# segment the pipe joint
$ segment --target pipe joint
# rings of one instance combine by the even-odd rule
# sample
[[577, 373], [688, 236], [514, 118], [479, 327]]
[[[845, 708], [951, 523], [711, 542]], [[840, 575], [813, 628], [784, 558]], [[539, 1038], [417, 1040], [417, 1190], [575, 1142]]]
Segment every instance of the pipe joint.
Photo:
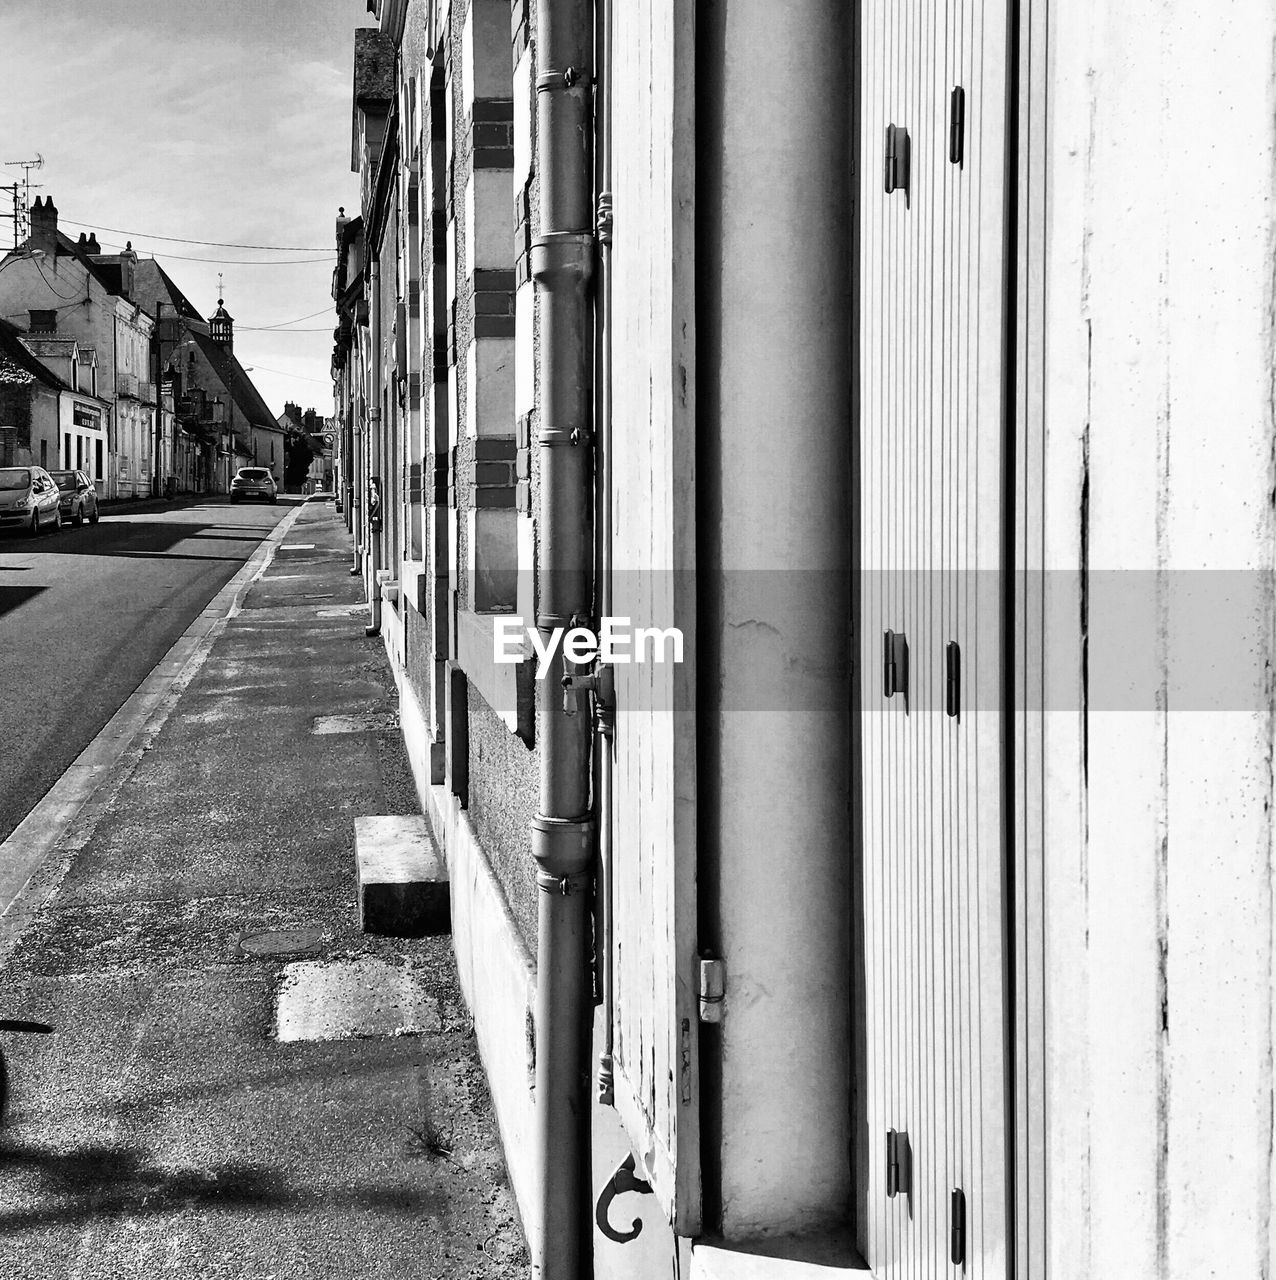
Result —
[[571, 819], [550, 817], [537, 813], [532, 822], [532, 854], [538, 866], [537, 883], [542, 890], [567, 896], [585, 890], [591, 879], [594, 839], [594, 821], [589, 817]]
[[550, 232], [537, 237], [532, 242], [530, 253], [531, 277], [547, 287], [563, 283], [583, 288], [592, 275], [594, 256], [594, 235], [590, 232]]

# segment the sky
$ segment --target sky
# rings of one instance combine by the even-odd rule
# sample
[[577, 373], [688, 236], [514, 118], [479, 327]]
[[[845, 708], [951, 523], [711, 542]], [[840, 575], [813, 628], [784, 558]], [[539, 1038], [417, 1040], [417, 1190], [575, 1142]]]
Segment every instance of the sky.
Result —
[[[43, 156], [44, 168], [31, 171], [31, 197], [52, 196], [67, 235], [95, 229], [104, 252], [119, 251], [129, 239], [140, 256], [154, 256], [205, 317], [215, 311], [221, 272], [227, 309], [235, 319], [235, 351], [273, 411], [280, 414], [287, 400], [331, 414], [330, 360], [335, 316], [331, 294], [337, 209], [358, 210], [358, 182], [350, 167], [353, 31], [369, 23], [365, 0], [5, 0], [0, 6], [0, 163]], [[13, 244], [8, 193], [0, 191], [0, 249]], [[178, 240], [298, 248], [308, 252], [234, 248]], [[0, 183], [22, 182], [23, 168], [4, 163]]]

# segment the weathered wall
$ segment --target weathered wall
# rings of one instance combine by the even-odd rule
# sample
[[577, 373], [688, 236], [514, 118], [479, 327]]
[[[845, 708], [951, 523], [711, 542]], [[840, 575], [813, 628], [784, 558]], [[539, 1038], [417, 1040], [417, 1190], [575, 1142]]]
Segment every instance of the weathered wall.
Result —
[[1047, 196], [1044, 325], [1040, 528], [1046, 577], [1044, 815], [1046, 1239], [1052, 1276], [1264, 1276], [1273, 1273], [1273, 604], [1271, 574], [1276, 547], [1273, 391], [1276, 254], [1276, 10], [1257, 2], [1225, 6], [1143, 0], [1124, 6], [1051, 4], [1045, 108], [1031, 121]]

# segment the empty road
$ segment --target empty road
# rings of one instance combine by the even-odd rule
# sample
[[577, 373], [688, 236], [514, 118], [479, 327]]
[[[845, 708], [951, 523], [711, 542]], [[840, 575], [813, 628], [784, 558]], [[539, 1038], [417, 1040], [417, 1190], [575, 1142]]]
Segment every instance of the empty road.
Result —
[[105, 514], [98, 526], [71, 527], [36, 538], [5, 532], [0, 535], [0, 785], [0, 842], [6, 838], [131, 694], [192, 621], [298, 499], [271, 505], [232, 506], [222, 497], [158, 509]]

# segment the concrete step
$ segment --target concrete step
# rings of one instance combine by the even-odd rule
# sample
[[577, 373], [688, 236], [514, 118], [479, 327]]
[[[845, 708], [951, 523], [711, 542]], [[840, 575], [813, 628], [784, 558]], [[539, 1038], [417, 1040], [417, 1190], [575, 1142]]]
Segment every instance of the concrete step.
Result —
[[427, 828], [426, 819], [420, 815], [363, 816], [354, 820], [360, 926], [365, 933], [410, 937], [450, 932], [450, 897], [446, 866]]

